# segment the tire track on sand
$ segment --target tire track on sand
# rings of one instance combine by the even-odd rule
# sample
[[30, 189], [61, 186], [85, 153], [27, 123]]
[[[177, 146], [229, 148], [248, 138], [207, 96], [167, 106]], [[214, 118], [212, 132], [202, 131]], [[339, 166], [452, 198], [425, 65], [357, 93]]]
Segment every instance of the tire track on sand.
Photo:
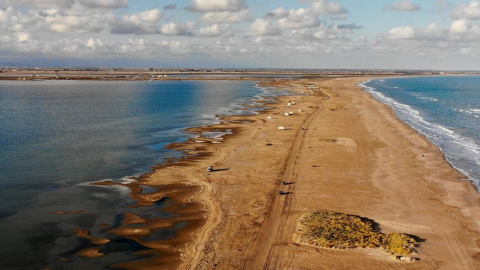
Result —
[[[277, 181], [275, 193], [271, 197], [270, 206], [270, 210], [256, 238], [255, 244], [251, 247], [255, 252], [256, 256], [246, 265], [245, 269], [272, 269], [276, 268], [275, 264], [280, 263], [281, 260], [277, 260], [278, 250], [276, 247], [289, 242], [291, 230], [285, 230], [286, 221], [289, 213], [291, 212], [295, 203], [295, 186], [297, 179], [299, 163], [299, 158], [305, 135], [310, 127], [312, 120], [321, 112], [320, 105], [303, 123], [302, 128], [298, 131], [291, 149], [285, 163], [284, 178]], [[283, 187], [282, 181], [295, 183], [287, 186], [289, 194], [283, 196], [277, 195], [280, 190], [285, 191]], [[290, 262], [294, 254], [289, 254]], [[286, 267], [284, 264], [282, 268]]]

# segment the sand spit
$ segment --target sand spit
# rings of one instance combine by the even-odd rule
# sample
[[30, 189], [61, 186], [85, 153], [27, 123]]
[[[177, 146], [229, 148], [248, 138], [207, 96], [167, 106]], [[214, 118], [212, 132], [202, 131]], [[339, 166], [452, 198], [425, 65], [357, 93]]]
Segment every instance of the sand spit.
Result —
[[[150, 260], [126, 263], [119, 266], [134, 269], [150, 269], [154, 266], [159, 269], [458, 269], [480, 269], [480, 196], [469, 182], [461, 181], [462, 175], [448, 164], [439, 150], [422, 136], [398, 119], [391, 109], [377, 101], [357, 85], [367, 78], [306, 79], [276, 80], [269, 85], [288, 88], [299, 94], [277, 98], [279, 103], [255, 116], [229, 117], [221, 124], [190, 130], [196, 132], [220, 130], [232, 131], [216, 144], [204, 137], [169, 146], [190, 155], [157, 168], [140, 179], [140, 185], [161, 186], [155, 194], [143, 194], [132, 185], [132, 196], [142, 204], [154, 203], [163, 198], [176, 198], [171, 210], [190, 225], [179, 231], [177, 237], [148, 244], [157, 256]], [[340, 212], [367, 218], [377, 223], [383, 233], [398, 232], [416, 236], [419, 243], [415, 256], [420, 260], [412, 262], [398, 261], [379, 249], [329, 249], [300, 244], [294, 239], [301, 216], [319, 210]], [[127, 226], [111, 231], [139, 241], [157, 226], [168, 227], [180, 220], [161, 220], [149, 221], [139, 216], [126, 215], [125, 224], [146, 224], [137, 232]], [[85, 252], [96, 257], [95, 249]], [[213, 166], [214, 171], [207, 172], [207, 166]]]
[[[396, 118], [393, 110], [378, 102], [358, 86], [365, 78], [328, 79], [277, 81], [277, 85], [289, 85], [297, 92], [305, 95], [282, 97], [273, 109], [248, 118], [255, 123], [241, 127], [235, 137], [218, 146], [210, 157], [185, 170], [160, 171], [151, 176], [151, 181], [158, 181], [169, 173], [180, 174], [187, 181], [192, 179], [206, 187], [205, 199], [208, 216], [205, 227], [199, 229], [196, 240], [185, 251], [183, 269], [417, 269], [479, 269], [480, 196], [469, 182], [461, 181], [462, 176], [445, 161], [442, 153], [422, 136]], [[302, 214], [320, 209], [367, 217], [378, 223], [383, 233], [399, 232], [417, 236], [421, 242], [416, 255], [420, 260], [413, 262], [396, 261], [380, 250], [359, 249], [335, 250], [299, 245], [293, 239]], [[295, 109], [303, 111], [290, 116], [282, 115], [291, 99], [296, 101]], [[204, 170], [209, 165], [230, 168], [226, 171], [208, 173]], [[285, 126], [287, 130], [278, 130], [278, 126]], [[280, 191], [288, 194], [279, 196]]]

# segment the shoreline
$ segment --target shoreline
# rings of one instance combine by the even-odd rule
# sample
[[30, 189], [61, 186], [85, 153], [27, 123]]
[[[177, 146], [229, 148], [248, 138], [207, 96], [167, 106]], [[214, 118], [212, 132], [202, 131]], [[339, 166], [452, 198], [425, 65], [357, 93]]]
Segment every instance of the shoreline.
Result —
[[[159, 182], [151, 182], [151, 176], [163, 170], [182, 169], [194, 166], [200, 161], [210, 158], [213, 154], [212, 148], [216, 148], [220, 144], [237, 136], [241, 133], [242, 127], [251, 123], [248, 118], [255, 115], [216, 115], [219, 122], [203, 126], [186, 128], [182, 131], [196, 136], [181, 142], [168, 144], [165, 148], [181, 152], [181, 158], [168, 159], [164, 162], [151, 166], [151, 171], [130, 179], [135, 181], [123, 183], [108, 180], [89, 183], [90, 185], [103, 186], [121, 186], [129, 190], [129, 197], [137, 202], [133, 207], [143, 207], [167, 201], [167, 205], [162, 210], [175, 216], [171, 218], [163, 218], [156, 220], [143, 218], [135, 214], [127, 212], [123, 222], [123, 226], [109, 230], [110, 234], [130, 239], [150, 249], [146, 251], [142, 251], [140, 255], [150, 255], [150, 258], [125, 262], [112, 265], [113, 267], [136, 268], [147, 268], [161, 265], [168, 268], [177, 268], [182, 262], [183, 252], [191, 241], [192, 235], [205, 226], [207, 206], [205, 207], [208, 188], [202, 183], [184, 179], [172, 178]], [[258, 98], [254, 97], [249, 101], [256, 104], [247, 106], [251, 109], [269, 107], [276, 104], [278, 96], [265, 96], [259, 93]], [[143, 241], [141, 237], [147, 237], [160, 229], [174, 229], [178, 235], [173, 238], [163, 239], [155, 241]], [[100, 252], [102, 243], [97, 246], [78, 251], [77, 255], [93, 259], [104, 255]], [[204, 132], [221, 133], [220, 139], [213, 137], [204, 136]], [[180, 222], [188, 222], [183, 228], [176, 229], [175, 226]], [[152, 192], [144, 193], [143, 185], [156, 190]], [[93, 239], [86, 230], [86, 236], [78, 236], [87, 239]], [[262, 113], [270, 109], [266, 108], [258, 113]], [[219, 171], [228, 169], [216, 169]], [[97, 245], [93, 241], [91, 245]]]
[[[404, 122], [408, 125], [413, 129], [419, 133], [436, 146], [440, 152], [444, 155], [445, 159], [451, 166], [455, 170], [464, 175], [464, 177], [462, 180], [470, 182], [474, 187], [480, 194], [480, 188], [479, 181], [478, 177], [476, 178], [463, 169], [458, 166], [453, 160], [448, 158], [448, 154], [442, 150], [441, 146], [437, 145], [437, 142], [435, 142], [431, 135], [429, 135], [426, 131], [412, 125], [412, 123], [408, 123], [404, 120], [401, 119], [401, 115], [396, 117], [401, 121]], [[373, 96], [375, 92], [376, 94], [384, 95], [374, 89], [366, 90], [371, 87], [365, 85], [372, 80], [368, 80], [358, 85], [364, 87], [367, 92]], [[398, 107], [395, 108], [393, 105], [389, 105], [384, 99], [383, 101], [377, 98], [376, 99], [380, 102], [392, 108], [395, 112], [397, 114]], [[459, 77], [454, 75], [450, 75], [448, 76], [426, 76], [429, 77]], [[388, 79], [403, 78], [401, 77], [382, 77]], [[431, 124], [436, 126], [440, 124], [436, 123], [431, 123], [427, 121], [427, 123]], [[446, 128], [442, 124], [440, 128]], [[470, 77], [468, 76], [460, 76], [463, 77]], [[414, 76], [410, 78], [415, 78]]]
[[[442, 152], [422, 135], [396, 117], [393, 109], [377, 100], [363, 90], [358, 84], [372, 78], [297, 79], [281, 79], [270, 82], [270, 86], [294, 86], [297, 93], [315, 90], [311, 95], [281, 96], [278, 104], [267, 104], [271, 108], [252, 116], [228, 116], [223, 123], [189, 129], [197, 133], [213, 129], [232, 129], [234, 134], [227, 134], [221, 144], [198, 143], [193, 139], [183, 143], [168, 145], [174, 149], [195, 154], [169, 164], [155, 167], [153, 172], [140, 176], [138, 185], [171, 187], [175, 183], [182, 183], [169, 191], [173, 193], [190, 188], [195, 191], [180, 195], [179, 204], [195, 204], [191, 211], [184, 212], [192, 221], [192, 226], [179, 232], [179, 237], [153, 245], [155, 254], [167, 253], [151, 260], [125, 263], [117, 266], [143, 269], [160, 264], [166, 268], [190, 269], [194, 264], [196, 269], [246, 267], [250, 269], [296, 267], [309, 269], [313, 266], [338, 267], [338, 260], [342, 260], [342, 267], [367, 267], [372, 269], [393, 268], [433, 269], [443, 265], [447, 268], [474, 269], [479, 266], [479, 248], [472, 236], [478, 236], [480, 225], [475, 218], [480, 216], [479, 203], [480, 197], [473, 184], [460, 180], [462, 175], [447, 162]], [[300, 245], [294, 238], [299, 217], [307, 212], [320, 209], [335, 210], [374, 219], [385, 232], [400, 231], [423, 239], [417, 252], [418, 262], [407, 263], [395, 261], [379, 250], [361, 249], [336, 251]], [[172, 196], [170, 192], [143, 197], [140, 190], [134, 197], [140, 201], [153, 201]], [[357, 138], [346, 126], [336, 123], [336, 119], [344, 120], [362, 134]], [[385, 135], [380, 131], [387, 125], [396, 131]], [[209, 173], [204, 170], [210, 165], [223, 170]], [[365, 109], [365, 101], [375, 107], [380, 113]], [[440, 209], [453, 213], [453, 217], [443, 218]], [[393, 187], [383, 181], [386, 176], [395, 180]], [[403, 149], [389, 146], [390, 140], [407, 148]], [[293, 98], [298, 103], [290, 108], [284, 105]], [[401, 180], [398, 175], [408, 178], [411, 173], [416, 180]], [[286, 196], [277, 196], [280, 189], [291, 193]], [[352, 123], [352, 117], [362, 118], [362, 123]], [[296, 110], [292, 116], [282, 115], [287, 110]], [[136, 237], [128, 228], [121, 233]], [[292, 181], [292, 185], [282, 186], [282, 180]], [[435, 214], [431, 214], [428, 206], [431, 200]], [[436, 221], [443, 219], [448, 226], [438, 225]], [[399, 166], [389, 158], [409, 165]], [[379, 117], [383, 124], [377, 124], [373, 116]], [[463, 259], [462, 266], [454, 263], [459, 259]], [[358, 156], [359, 148], [367, 154]], [[364, 158], [361, 163], [352, 156]], [[340, 136], [335, 133], [346, 133], [350, 136]], [[159, 227], [171, 226], [169, 221]], [[286, 128], [279, 131], [280, 124]], [[397, 194], [399, 189], [406, 194]], [[336, 181], [329, 181], [325, 175]], [[380, 159], [384, 165], [377, 164]]]

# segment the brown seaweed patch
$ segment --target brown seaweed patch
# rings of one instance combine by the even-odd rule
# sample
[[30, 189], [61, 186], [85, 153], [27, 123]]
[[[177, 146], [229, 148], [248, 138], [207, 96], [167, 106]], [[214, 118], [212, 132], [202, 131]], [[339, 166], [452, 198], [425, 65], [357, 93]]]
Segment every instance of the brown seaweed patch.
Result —
[[91, 248], [82, 250], [77, 253], [78, 256], [80, 256], [92, 259], [95, 258], [102, 257], [106, 254], [100, 252], [101, 247], [100, 249], [98, 246], [97, 248]]
[[90, 236], [90, 232], [88, 230], [80, 229], [74, 229], [75, 233], [76, 231], [76, 236], [91, 240], [93, 244], [98, 245], [102, 245], [106, 244], [110, 242], [110, 240], [105, 238], [99, 238]]
[[147, 220], [136, 214], [126, 212], [128, 213], [125, 214], [125, 218], [124, 220], [125, 224], [138, 224], [145, 223]]
[[386, 252], [393, 255], [408, 255], [412, 253], [416, 244], [416, 240], [408, 235], [400, 233], [391, 233], [385, 234], [380, 232], [375, 226], [373, 221], [363, 217], [330, 211], [319, 211], [304, 215], [300, 222], [299, 230], [300, 242], [311, 245], [328, 248], [349, 249], [358, 248], [381, 248]]

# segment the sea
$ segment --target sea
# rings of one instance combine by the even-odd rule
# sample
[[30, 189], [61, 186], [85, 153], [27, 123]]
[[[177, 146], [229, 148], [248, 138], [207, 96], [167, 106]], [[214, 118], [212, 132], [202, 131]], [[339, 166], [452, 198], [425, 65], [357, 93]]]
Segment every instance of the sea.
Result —
[[[185, 132], [185, 128], [203, 126], [223, 121], [221, 116], [256, 114], [279, 95], [287, 95], [289, 91], [259, 86], [255, 82], [238, 80], [168, 81], [1, 81], [0, 86], [0, 269], [102, 269], [118, 263], [141, 259], [135, 252], [147, 249], [135, 241], [120, 237], [112, 238], [107, 231], [120, 226], [126, 212], [140, 211], [142, 216], [161, 218], [170, 215], [162, 210], [161, 202], [149, 207], [128, 208], [136, 203], [129, 195], [129, 190], [118, 186], [94, 186], [89, 183], [108, 180], [121, 183], [151, 171], [151, 167], [179, 157], [183, 154], [166, 148], [167, 144], [182, 142], [197, 135]], [[113, 240], [100, 251], [106, 255], [92, 260], [75, 255], [90, 244], [86, 239], [76, 236], [75, 229], [89, 230], [95, 237], [106, 237]], [[175, 227], [158, 233], [163, 237], [174, 237], [176, 233]], [[111, 224], [109, 229], [102, 229], [101, 224]], [[69, 214], [59, 216], [58, 211]], [[208, 134], [221, 137], [225, 134]]]
[[438, 77], [420, 77], [375, 79], [362, 84], [366, 91], [385, 104], [393, 108], [399, 118], [425, 136], [443, 152], [447, 161], [456, 169], [465, 175], [465, 180], [472, 182], [480, 190], [480, 76], [440, 76]]

